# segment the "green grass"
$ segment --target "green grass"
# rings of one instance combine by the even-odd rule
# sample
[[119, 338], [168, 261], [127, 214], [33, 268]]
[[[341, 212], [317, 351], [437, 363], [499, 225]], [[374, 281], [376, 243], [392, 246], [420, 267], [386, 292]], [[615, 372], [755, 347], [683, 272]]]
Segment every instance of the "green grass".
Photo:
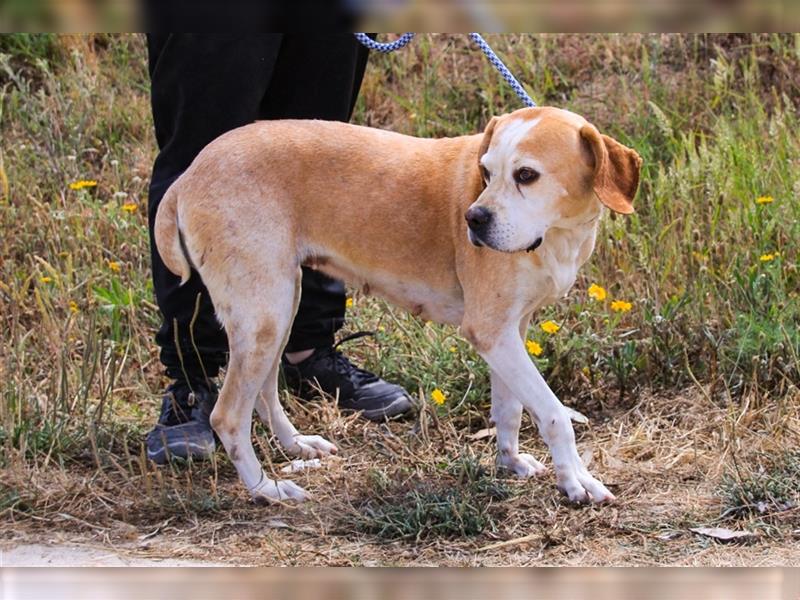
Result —
[[[772, 519], [784, 512], [796, 512], [800, 502], [800, 451], [790, 450], [776, 456], [761, 456], [758, 462], [745, 468], [738, 465], [724, 478], [720, 486], [719, 492], [723, 502], [723, 517], [730, 519], [745, 518]], [[797, 523], [798, 517], [793, 515], [793, 521]]]
[[511, 489], [486, 470], [474, 456], [463, 455], [450, 462], [438, 465], [437, 469], [422, 478], [418, 475], [412, 478], [394, 476], [400, 483], [394, 483], [388, 475], [380, 471], [372, 471], [371, 478], [370, 496], [356, 507], [353, 516], [348, 517], [347, 524], [354, 524], [357, 529], [373, 535], [382, 540], [429, 540], [433, 538], [468, 537], [480, 535], [486, 531], [494, 531], [505, 512], [503, 506], [496, 506], [512, 496]]

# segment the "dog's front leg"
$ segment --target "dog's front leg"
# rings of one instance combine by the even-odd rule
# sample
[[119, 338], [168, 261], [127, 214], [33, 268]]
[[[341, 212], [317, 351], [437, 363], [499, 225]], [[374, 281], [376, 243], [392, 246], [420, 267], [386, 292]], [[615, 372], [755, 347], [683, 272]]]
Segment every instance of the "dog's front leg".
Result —
[[[494, 340], [490, 339], [491, 333], [482, 334], [476, 327], [465, 326], [463, 330], [471, 332], [470, 339], [491, 368], [518, 400], [532, 415], [545, 442], [550, 450], [559, 488], [574, 502], [583, 502], [590, 499], [594, 502], [612, 501], [614, 497], [602, 483], [591, 476], [579, 457], [575, 443], [575, 438], [568, 411], [553, 393], [527, 355], [519, 335], [517, 324], [510, 324], [501, 330]], [[500, 442], [500, 430], [498, 426], [498, 442]]]
[[492, 369], [491, 376], [491, 418], [495, 425], [497, 434], [498, 456], [497, 460], [499, 465], [524, 478], [538, 476], [546, 472], [546, 467], [529, 454], [519, 452], [519, 433], [523, 408], [521, 404], [496, 372]]
[[[546, 467], [529, 454], [519, 452], [519, 435], [523, 406], [513, 393], [496, 372], [491, 370], [491, 417], [496, 429], [498, 452], [497, 462], [500, 466], [513, 472], [520, 477], [527, 478], [541, 475], [546, 472]], [[530, 315], [526, 315], [521, 321], [519, 327], [520, 338], [524, 342], [530, 320]]]

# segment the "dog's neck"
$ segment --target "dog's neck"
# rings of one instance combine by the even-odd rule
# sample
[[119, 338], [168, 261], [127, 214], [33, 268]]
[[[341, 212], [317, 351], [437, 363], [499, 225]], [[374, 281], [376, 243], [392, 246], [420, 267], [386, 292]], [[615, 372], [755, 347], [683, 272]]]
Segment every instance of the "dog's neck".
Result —
[[552, 297], [557, 298], [565, 296], [574, 283], [579, 269], [590, 257], [594, 248], [600, 216], [599, 210], [597, 214], [576, 225], [565, 228], [552, 227], [546, 234], [544, 242], [536, 252], [552, 281]]

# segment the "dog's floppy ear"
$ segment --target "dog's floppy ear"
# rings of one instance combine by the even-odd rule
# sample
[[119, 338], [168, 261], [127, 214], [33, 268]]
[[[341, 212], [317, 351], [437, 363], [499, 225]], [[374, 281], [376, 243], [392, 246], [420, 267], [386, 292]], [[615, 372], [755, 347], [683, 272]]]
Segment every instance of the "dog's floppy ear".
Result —
[[483, 138], [479, 149], [478, 156], [478, 162], [480, 159], [487, 151], [489, 146], [496, 126], [499, 121], [499, 117], [492, 117], [488, 123], [485, 129], [483, 134]]
[[593, 125], [587, 124], [581, 128], [580, 133], [583, 142], [588, 148], [593, 159], [594, 172], [592, 186], [600, 201], [616, 213], [629, 214], [635, 211], [632, 203], [637, 191], [642, 160], [638, 153], [606, 135], [601, 135]]

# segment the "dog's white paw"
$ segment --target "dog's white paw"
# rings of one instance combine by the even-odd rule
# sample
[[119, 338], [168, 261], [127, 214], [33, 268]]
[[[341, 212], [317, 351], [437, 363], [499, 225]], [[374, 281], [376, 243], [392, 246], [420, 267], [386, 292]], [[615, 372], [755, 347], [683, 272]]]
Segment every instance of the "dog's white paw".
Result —
[[590, 502], [595, 503], [605, 503], [614, 501], [615, 497], [602, 483], [591, 475], [577, 456], [568, 466], [556, 469], [557, 483], [559, 489], [568, 497], [571, 502], [583, 504]]
[[498, 461], [499, 466], [515, 473], [518, 477], [525, 478], [537, 477], [542, 475], [547, 471], [546, 467], [531, 455], [526, 453], [521, 453], [516, 455], [500, 454]]
[[297, 435], [293, 437], [292, 442], [286, 449], [289, 454], [305, 459], [322, 458], [337, 453], [338, 450], [336, 446], [322, 437], [317, 435]]
[[304, 489], [291, 481], [287, 480], [277, 481], [264, 477], [258, 485], [250, 490], [253, 500], [257, 504], [267, 504], [276, 501], [283, 501], [302, 502], [306, 500], [308, 496]]

